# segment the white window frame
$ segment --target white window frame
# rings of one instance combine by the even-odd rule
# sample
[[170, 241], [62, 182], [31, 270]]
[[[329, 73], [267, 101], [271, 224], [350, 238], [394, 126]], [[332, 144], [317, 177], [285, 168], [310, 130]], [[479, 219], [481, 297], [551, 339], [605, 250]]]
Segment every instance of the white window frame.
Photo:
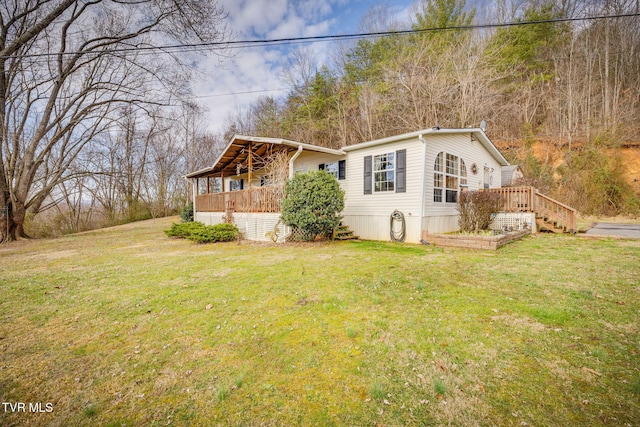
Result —
[[336, 179], [338, 179], [339, 169], [339, 162], [335, 161], [337, 162], [329, 163], [325, 163], [324, 166], [324, 171], [328, 173], [334, 177]]
[[459, 195], [461, 189], [468, 187], [467, 172], [465, 161], [460, 157], [443, 151], [436, 156], [434, 163], [434, 180], [433, 178], [434, 194], [433, 199], [434, 203], [443, 203], [448, 204], [457, 203]]
[[[395, 192], [396, 164], [396, 152], [390, 152], [372, 156], [372, 161], [373, 165], [372, 167], [373, 193], [385, 192]], [[379, 177], [384, 179], [378, 180]]]

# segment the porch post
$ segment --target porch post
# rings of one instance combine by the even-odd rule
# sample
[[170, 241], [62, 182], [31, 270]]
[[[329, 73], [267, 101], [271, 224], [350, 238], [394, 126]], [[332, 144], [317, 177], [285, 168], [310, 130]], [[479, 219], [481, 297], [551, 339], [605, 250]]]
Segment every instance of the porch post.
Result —
[[194, 216], [197, 210], [196, 197], [197, 196], [198, 178], [194, 178], [192, 181], [192, 198], [194, 209]]

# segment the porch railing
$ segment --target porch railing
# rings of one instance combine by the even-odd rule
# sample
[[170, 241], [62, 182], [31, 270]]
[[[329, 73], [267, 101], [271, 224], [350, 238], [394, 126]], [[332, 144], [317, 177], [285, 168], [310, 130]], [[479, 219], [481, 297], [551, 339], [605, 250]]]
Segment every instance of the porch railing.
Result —
[[577, 231], [577, 214], [575, 209], [564, 204], [548, 196], [541, 193], [533, 187], [504, 187], [484, 190], [497, 193], [501, 195], [503, 200], [503, 210], [507, 212], [534, 212], [541, 217], [546, 218], [548, 222], [555, 222], [557, 227], [565, 229], [567, 231]]
[[213, 193], [198, 195], [196, 197], [195, 209], [199, 212], [224, 212], [231, 209], [235, 212], [255, 212], [276, 213], [280, 212], [280, 206], [283, 196], [283, 186], [271, 186], [269, 187], [258, 187], [249, 189], [230, 192]]

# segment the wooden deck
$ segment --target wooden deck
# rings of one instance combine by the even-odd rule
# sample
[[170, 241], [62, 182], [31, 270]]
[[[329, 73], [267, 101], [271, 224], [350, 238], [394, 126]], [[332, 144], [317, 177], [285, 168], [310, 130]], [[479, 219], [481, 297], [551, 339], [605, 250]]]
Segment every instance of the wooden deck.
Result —
[[280, 206], [283, 196], [284, 190], [282, 186], [274, 186], [270, 187], [258, 187], [239, 191], [215, 193], [204, 194], [196, 196], [195, 210], [199, 212], [224, 212], [228, 210], [235, 212], [257, 212], [276, 213], [280, 212]]
[[535, 212], [538, 217], [544, 219], [546, 223], [553, 224], [554, 228], [561, 229], [567, 232], [577, 232], [577, 214], [575, 209], [566, 205], [543, 194], [533, 187], [504, 187], [502, 188], [490, 189], [484, 190], [497, 193], [501, 195], [503, 199], [503, 209], [507, 212]]

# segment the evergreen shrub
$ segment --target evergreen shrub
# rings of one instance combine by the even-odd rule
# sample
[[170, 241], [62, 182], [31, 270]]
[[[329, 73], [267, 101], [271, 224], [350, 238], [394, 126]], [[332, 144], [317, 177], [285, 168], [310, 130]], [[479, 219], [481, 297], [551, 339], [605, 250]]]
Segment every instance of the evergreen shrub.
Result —
[[325, 171], [315, 171], [296, 175], [285, 184], [284, 197], [281, 208], [281, 217], [283, 222], [294, 229], [293, 235], [304, 241], [312, 241], [319, 237], [326, 237], [330, 236], [335, 227], [339, 225], [342, 218], [340, 214], [344, 207], [344, 194], [335, 178]]
[[241, 235], [238, 229], [234, 224], [224, 223], [208, 226], [198, 222], [186, 222], [177, 224], [173, 223], [170, 229], [164, 231], [166, 235], [170, 237], [185, 238], [198, 243], [207, 243], [224, 242], [236, 240]]

